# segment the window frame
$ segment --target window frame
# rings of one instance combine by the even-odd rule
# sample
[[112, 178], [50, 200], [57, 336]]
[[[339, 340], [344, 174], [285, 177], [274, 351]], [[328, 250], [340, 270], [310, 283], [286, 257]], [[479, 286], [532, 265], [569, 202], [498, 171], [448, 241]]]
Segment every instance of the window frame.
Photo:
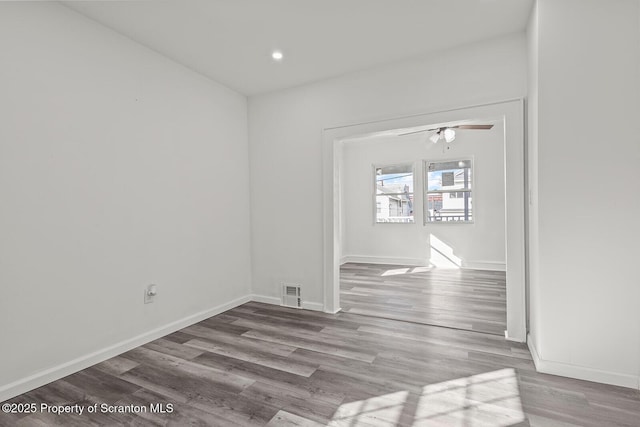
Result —
[[[371, 180], [372, 186], [373, 216], [373, 225], [384, 224], [416, 224], [416, 191], [417, 187], [416, 174], [416, 161], [408, 161], [406, 162], [378, 164], [372, 164], [372, 175], [373, 179]], [[406, 166], [411, 166], [411, 170], [413, 185], [413, 191], [409, 193], [413, 196], [413, 219], [409, 221], [390, 222], [378, 221], [377, 200], [377, 170], [389, 167]], [[388, 193], [391, 195], [404, 195], [404, 193]]]
[[[423, 225], [438, 224], [474, 224], [476, 220], [476, 204], [473, 198], [477, 188], [477, 184], [475, 172], [475, 161], [474, 156], [470, 155], [462, 158], [448, 158], [428, 160], [423, 160], [423, 188], [422, 192], [423, 202]], [[467, 221], [463, 220], [451, 221], [441, 221], [429, 220], [429, 211], [428, 206], [430, 194], [449, 194], [458, 192], [469, 193], [472, 200], [471, 215], [471, 219]], [[467, 189], [439, 190], [429, 190], [428, 180], [429, 178], [429, 164], [453, 162], [461, 162], [459, 161], [470, 162], [471, 186]]]

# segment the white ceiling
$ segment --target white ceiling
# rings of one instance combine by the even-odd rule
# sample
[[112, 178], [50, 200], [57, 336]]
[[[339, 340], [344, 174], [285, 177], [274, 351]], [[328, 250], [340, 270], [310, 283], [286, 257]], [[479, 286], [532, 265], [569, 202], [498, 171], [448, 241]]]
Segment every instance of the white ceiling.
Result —
[[[251, 95], [290, 87], [388, 63], [426, 55], [431, 52], [524, 30], [533, 0], [164, 0], [160, 1], [64, 1], [67, 6], [198, 72], [247, 95]], [[273, 49], [283, 50], [285, 57], [281, 63], [275, 63], [270, 56]]]

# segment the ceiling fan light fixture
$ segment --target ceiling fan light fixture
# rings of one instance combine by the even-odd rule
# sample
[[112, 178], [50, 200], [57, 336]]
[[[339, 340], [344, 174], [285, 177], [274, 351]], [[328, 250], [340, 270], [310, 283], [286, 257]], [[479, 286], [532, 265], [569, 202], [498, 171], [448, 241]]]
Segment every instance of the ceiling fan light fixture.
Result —
[[440, 134], [441, 133], [437, 132], [435, 133], [428, 138], [434, 143], [434, 144], [438, 142], [440, 138]]
[[455, 130], [450, 128], [446, 128], [443, 132], [445, 141], [448, 143], [449, 143], [455, 140], [456, 135], [455, 134]]

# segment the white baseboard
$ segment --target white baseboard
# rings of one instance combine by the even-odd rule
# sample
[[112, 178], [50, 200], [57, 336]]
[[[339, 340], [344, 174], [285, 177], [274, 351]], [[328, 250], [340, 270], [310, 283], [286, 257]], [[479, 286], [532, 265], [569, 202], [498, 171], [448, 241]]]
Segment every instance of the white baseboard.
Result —
[[462, 261], [462, 268], [467, 269], [483, 270], [500, 271], [506, 271], [506, 265], [504, 262], [486, 261]]
[[324, 304], [312, 302], [303, 302], [302, 304], [302, 308], [305, 309], [315, 311], [319, 311], [323, 312], [324, 310]]
[[[251, 301], [269, 304], [273, 305], [282, 306], [282, 301], [280, 298], [276, 297], [260, 295], [256, 294], [251, 294]], [[301, 309], [316, 311], [324, 311], [324, 305], [321, 303], [311, 302], [307, 302], [303, 301]]]
[[504, 331], [505, 339], [505, 340], [515, 342], [522, 343], [526, 343], [527, 337], [526, 339], [526, 334], [525, 336], [521, 338], [510, 337], [507, 330]]
[[0, 402], [4, 401], [84, 369], [154, 340], [243, 304], [250, 301], [251, 297], [247, 295], [217, 306], [194, 314], [110, 346], [42, 371], [8, 384], [0, 386]]
[[[397, 257], [383, 257], [363, 255], [346, 255], [341, 257], [340, 261], [340, 265], [350, 262], [356, 263], [383, 264], [409, 266], [423, 267], [431, 265], [429, 259]], [[506, 265], [504, 262], [486, 261], [464, 261], [463, 259], [461, 268], [466, 269], [488, 270], [497, 271], [506, 271]]]
[[535, 346], [530, 334], [527, 334], [527, 344], [529, 348], [537, 371], [543, 373], [584, 380], [636, 389], [640, 389], [640, 376], [620, 373], [602, 370], [560, 362], [552, 361], [541, 358]]
[[380, 257], [374, 256], [352, 255], [346, 255], [341, 258], [341, 264], [349, 262], [358, 263], [381, 264], [414, 266], [429, 266], [429, 260], [427, 259], [398, 257]]
[[256, 294], [252, 294], [250, 300], [254, 302], [258, 302], [268, 304], [274, 305], [278, 305], [278, 306], [282, 305], [282, 301], [281, 298], [268, 296], [260, 295]]

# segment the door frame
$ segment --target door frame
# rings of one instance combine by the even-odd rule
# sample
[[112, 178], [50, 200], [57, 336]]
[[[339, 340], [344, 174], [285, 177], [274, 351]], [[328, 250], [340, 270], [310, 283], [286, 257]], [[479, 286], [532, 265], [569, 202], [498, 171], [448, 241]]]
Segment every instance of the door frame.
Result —
[[441, 123], [464, 121], [476, 119], [503, 119], [504, 129], [505, 180], [505, 230], [507, 329], [504, 334], [507, 340], [526, 342], [526, 324], [525, 205], [525, 132], [524, 99], [511, 100], [452, 109], [441, 111], [327, 127], [323, 129], [323, 275], [324, 312], [335, 313], [340, 312], [339, 297], [341, 246], [341, 198], [340, 165], [342, 154], [343, 140], [356, 136], [361, 136], [389, 130]]

